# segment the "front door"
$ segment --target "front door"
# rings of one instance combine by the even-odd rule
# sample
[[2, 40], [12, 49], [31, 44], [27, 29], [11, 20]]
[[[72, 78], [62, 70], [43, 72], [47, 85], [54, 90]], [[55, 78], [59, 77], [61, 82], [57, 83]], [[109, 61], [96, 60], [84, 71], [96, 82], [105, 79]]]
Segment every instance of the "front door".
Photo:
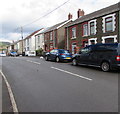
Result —
[[90, 47], [86, 47], [82, 49], [81, 49], [80, 53], [78, 57], [78, 62], [81, 64], [90, 64], [91, 63], [90, 58], [91, 48]]
[[77, 47], [76, 42], [75, 42], [73, 43], [72, 44], [72, 54], [75, 54], [76, 52], [76, 45]]

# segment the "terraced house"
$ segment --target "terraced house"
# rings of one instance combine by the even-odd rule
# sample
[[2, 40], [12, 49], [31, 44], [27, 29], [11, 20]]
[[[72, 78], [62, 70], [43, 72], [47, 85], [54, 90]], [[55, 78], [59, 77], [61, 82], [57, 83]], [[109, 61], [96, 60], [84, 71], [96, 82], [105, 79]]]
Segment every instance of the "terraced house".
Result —
[[46, 28], [46, 30], [44, 32], [44, 44], [45, 42], [44, 47], [45, 51], [49, 51], [56, 48], [63, 49], [65, 48], [65, 26], [67, 26], [70, 22], [71, 24], [72, 19], [71, 21], [72, 17], [72, 16], [70, 13], [68, 16], [68, 20], [62, 22], [52, 26], [48, 28]]
[[24, 49], [25, 55], [30, 56], [36, 56], [36, 51], [35, 53], [36, 48], [35, 50], [36, 46], [35, 48], [36, 41], [35, 43], [35, 36], [43, 29], [39, 29], [41, 30], [38, 30], [34, 32], [27, 36], [24, 40]]
[[19, 41], [16, 41], [7, 46], [7, 51], [8, 55], [9, 53], [14, 51], [15, 52], [16, 52], [20, 55], [22, 55], [23, 51], [22, 47], [23, 49], [23, 41], [21, 40], [17, 40]]
[[73, 54], [76, 53], [76, 49], [84, 47], [87, 45], [89, 45], [99, 43], [113, 43], [120, 42], [120, 38], [119, 34], [120, 30], [120, 24], [119, 26], [120, 20], [120, 2], [118, 3], [100, 10], [94, 12], [87, 15], [86, 14], [85, 16], [83, 11], [79, 9], [77, 13], [78, 13], [78, 18], [70, 24], [65, 28], [65, 48], [71, 51]]

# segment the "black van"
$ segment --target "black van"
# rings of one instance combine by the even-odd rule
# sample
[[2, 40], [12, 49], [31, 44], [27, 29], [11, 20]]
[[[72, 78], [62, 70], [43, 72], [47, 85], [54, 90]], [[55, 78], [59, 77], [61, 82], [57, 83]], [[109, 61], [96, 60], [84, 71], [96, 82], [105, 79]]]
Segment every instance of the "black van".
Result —
[[115, 68], [120, 68], [120, 43], [112, 43], [110, 44], [100, 44], [90, 45], [80, 50], [78, 54], [73, 55], [72, 60], [72, 64], [75, 65], [85, 65], [89, 66], [102, 67], [100, 68], [104, 71], [108, 71], [111, 70]]

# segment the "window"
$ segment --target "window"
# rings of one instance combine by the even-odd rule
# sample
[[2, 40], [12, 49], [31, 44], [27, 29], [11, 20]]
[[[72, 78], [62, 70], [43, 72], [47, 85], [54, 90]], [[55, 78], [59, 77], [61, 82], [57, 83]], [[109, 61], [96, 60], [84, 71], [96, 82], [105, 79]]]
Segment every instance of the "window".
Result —
[[86, 41], [82, 41], [82, 47], [86, 47], [88, 44], [88, 40], [84, 40]]
[[88, 34], [88, 24], [84, 24], [83, 27], [83, 36], [87, 36]]
[[117, 35], [113, 35], [115, 36], [108, 36], [102, 37], [102, 43], [116, 43], [117, 41]]
[[91, 22], [90, 25], [90, 35], [94, 35], [95, 31], [95, 26], [94, 22]]
[[50, 32], [50, 40], [53, 40], [53, 32]]
[[50, 44], [50, 48], [53, 48], [53, 44]]
[[96, 19], [94, 20], [92, 20], [88, 22], [88, 27], [89, 35], [95, 35], [97, 31], [96, 27], [97, 29], [96, 24]]
[[103, 22], [102, 20], [103, 26], [102, 24], [103, 28], [103, 33], [111, 31], [115, 31], [115, 27], [116, 29], [115, 24], [115, 14], [112, 14], [108, 15], [104, 17], [103, 18]]
[[58, 53], [58, 50], [55, 50], [54, 53]]
[[107, 32], [108, 31], [112, 31], [113, 29], [113, 22], [112, 17], [109, 17], [105, 19], [105, 31]]
[[105, 43], [114, 43], [114, 39], [112, 38], [107, 38], [106, 40], [105, 38]]
[[80, 53], [85, 54], [85, 53], [89, 53], [91, 51], [91, 47], [88, 47], [81, 49]]
[[29, 51], [29, 47], [27, 47], [27, 51]]
[[90, 38], [88, 41], [89, 46], [90, 45], [93, 45], [97, 43], [97, 38]]
[[72, 29], [72, 38], [76, 38], [76, 27], [75, 27], [73, 28]]
[[38, 36], [38, 43], [40, 43], [40, 36]]
[[100, 45], [96, 46], [96, 50], [100, 50], [98, 51], [103, 50], [117, 50], [117, 48], [118, 44], [116, 43], [117, 44], [113, 43], [115, 44], [108, 44]]
[[59, 53], [63, 53], [68, 54], [70, 52], [67, 50], [59, 50]]
[[50, 53], [54, 53], [55, 51], [56, 50], [51, 50]]

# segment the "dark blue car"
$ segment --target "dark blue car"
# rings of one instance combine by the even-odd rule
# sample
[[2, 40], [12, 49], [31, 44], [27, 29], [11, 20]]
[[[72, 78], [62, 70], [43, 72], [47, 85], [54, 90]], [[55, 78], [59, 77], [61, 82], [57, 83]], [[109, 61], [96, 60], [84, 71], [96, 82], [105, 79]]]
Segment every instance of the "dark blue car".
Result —
[[45, 59], [46, 61], [50, 60], [58, 62], [63, 61], [72, 61], [72, 56], [71, 52], [70, 54], [68, 50], [60, 49], [55, 49], [53, 50], [52, 50], [49, 52], [45, 54]]

